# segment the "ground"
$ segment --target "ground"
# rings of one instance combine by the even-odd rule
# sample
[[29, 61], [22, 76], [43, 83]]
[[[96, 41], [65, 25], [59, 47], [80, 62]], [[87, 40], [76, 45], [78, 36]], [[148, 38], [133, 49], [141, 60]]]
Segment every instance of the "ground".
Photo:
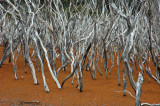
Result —
[[[96, 74], [96, 80], [93, 80], [90, 75], [89, 71], [84, 70], [83, 77], [84, 84], [83, 88], [83, 92], [79, 92], [79, 91], [76, 87], [77, 83], [77, 79], [72, 86], [71, 83], [72, 78], [68, 80], [67, 81], [64, 85], [62, 89], [58, 89], [57, 86], [51, 76], [46, 63], [45, 61], [45, 74], [48, 86], [49, 86], [50, 92], [46, 93], [43, 86], [41, 71], [38, 72], [38, 68], [36, 68], [36, 71], [37, 77], [39, 81], [39, 85], [34, 85], [31, 73], [29, 69], [29, 67], [27, 67], [27, 73], [24, 73], [24, 60], [21, 54], [17, 62], [18, 76], [18, 80], [14, 80], [14, 74], [12, 64], [5, 61], [4, 65], [0, 68], [0, 106], [13, 105], [30, 105], [34, 104], [43, 105], [60, 105], [69, 106], [73, 105], [84, 106], [91, 106], [95, 105], [102, 106], [134, 106], [135, 104], [135, 99], [132, 97], [127, 92], [127, 96], [123, 96], [123, 92], [115, 92], [115, 90], [118, 91], [122, 91], [123, 89], [123, 74], [122, 70], [123, 66], [122, 61], [120, 64], [120, 68], [121, 86], [118, 86], [118, 79], [116, 66], [116, 62], [115, 60], [115, 65], [113, 69], [112, 70], [111, 75], [108, 74], [108, 79], [105, 78], [105, 72], [103, 68], [103, 62], [102, 65], [99, 61], [99, 66], [104, 76], [100, 76], [98, 72], [98, 70]], [[147, 74], [145, 72], [144, 76], [144, 80], [142, 88], [141, 101], [143, 103], [148, 103], [152, 104], [156, 103], [160, 103], [160, 86], [157, 84], [151, 79], [150, 84], [149, 82], [149, 78]], [[63, 72], [62, 69], [59, 74], [59, 82], [62, 83], [63, 79], [69, 75], [70, 73], [70, 67], [67, 67], [67, 71]], [[134, 96], [134, 92], [129, 83], [128, 78], [127, 79], [127, 90], [131, 92]], [[61, 67], [61, 62], [57, 61], [57, 67]], [[151, 68], [153, 73], [155, 73], [155, 69], [153, 64]], [[2, 55], [2, 47], [0, 47], [0, 58]], [[134, 70], [135, 81], [136, 79], [136, 70]], [[109, 69], [111, 66], [111, 60], [109, 60]], [[38, 104], [37, 102], [33, 101], [38, 101]]]

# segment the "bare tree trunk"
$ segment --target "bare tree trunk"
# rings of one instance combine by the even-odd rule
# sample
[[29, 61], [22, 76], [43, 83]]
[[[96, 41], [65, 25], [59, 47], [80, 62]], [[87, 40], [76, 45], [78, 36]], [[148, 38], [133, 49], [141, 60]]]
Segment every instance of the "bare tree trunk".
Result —
[[81, 93], [83, 90], [83, 74], [81, 68], [81, 62], [80, 60], [79, 69], [79, 84], [80, 88], [79, 89]]
[[103, 75], [101, 72], [101, 71], [98, 66], [98, 59], [96, 55], [96, 67], [98, 71], [101, 76]]
[[48, 67], [53, 79], [54, 79], [59, 89], [61, 89], [61, 87], [58, 80], [57, 79], [54, 74], [51, 68], [48, 57], [46, 48], [44, 46], [40, 38], [41, 37], [39, 37], [37, 32], [35, 32], [35, 34], [39, 41], [44, 52], [45, 52], [45, 56], [48, 66]]
[[123, 96], [127, 96], [126, 95], [127, 81], [126, 77], [127, 73], [127, 70], [125, 69], [123, 76]]
[[156, 59], [156, 56], [153, 55], [153, 50], [152, 45], [153, 47], [152, 40], [152, 32], [151, 34], [152, 30], [152, 16], [153, 18], [152, 13], [153, 15], [151, 8], [151, 4], [152, 6], [151, 2], [152, 4], [151, 0], [148, 1], [149, 5], [149, 10], [146, 12], [148, 12], [147, 15], [149, 26], [148, 33], [149, 37], [149, 41], [150, 45], [149, 43], [149, 49], [152, 57], [152, 61], [154, 65], [156, 68], [156, 76], [159, 80], [160, 78], [160, 72], [159, 59]]
[[49, 89], [47, 84], [46, 81], [44, 73], [44, 69], [42, 60], [40, 56], [40, 53], [39, 52], [37, 43], [36, 38], [33, 37], [32, 39], [34, 42], [35, 47], [34, 48], [37, 56], [39, 60], [39, 62], [41, 69], [43, 81], [43, 84], [46, 92], [49, 92]]
[[130, 58], [131, 62], [131, 67], [132, 73], [133, 75], [134, 67], [134, 60], [131, 56]]
[[120, 79], [119, 66], [119, 54], [118, 52], [117, 61], [117, 67], [118, 79], [118, 86], [122, 85], [121, 84]]
[[154, 57], [156, 58], [156, 77], [159, 81], [160, 79], [160, 75], [159, 64], [159, 60], [158, 56]]
[[11, 35], [10, 38], [10, 45], [11, 55], [12, 59], [11, 57], [13, 66], [15, 77], [15, 79], [18, 80], [17, 75], [18, 74], [17, 71], [14, 60], [14, 56], [13, 49], [13, 43], [12, 45], [13, 40], [11, 39], [13, 39]]
[[96, 46], [95, 48], [96, 44], [96, 35], [97, 37], [96, 30], [97, 30], [96, 27], [96, 21], [94, 24], [94, 30], [93, 43], [92, 56], [92, 60], [93, 74], [93, 79], [96, 79], [96, 74], [95, 65], [96, 55], [95, 51], [97, 50], [95, 50]]
[[111, 46], [111, 59], [112, 65], [109, 71], [109, 74], [111, 74], [111, 71], [114, 66], [114, 53], [112, 49], [113, 49]]
[[[65, 56], [63, 52], [64, 51], [62, 48], [64, 47], [60, 48], [63, 50], [61, 50], [61, 64], [64, 65], [65, 63]], [[66, 67], [65, 68], [64, 66], [63, 71], [66, 71]]]
[[31, 71], [34, 82], [35, 85], [39, 84], [38, 80], [37, 79], [34, 66], [29, 56], [29, 52], [28, 41], [29, 38], [25, 37], [25, 70], [26, 68], [26, 67], [27, 62], [29, 66]]
[[[137, 60], [135, 60], [135, 64], [137, 75], [138, 78], [138, 71]], [[136, 57], [136, 59], [137, 59], [137, 58]], [[143, 74], [142, 73], [142, 75], [143, 75]]]
[[138, 80], [136, 84], [136, 88], [135, 101], [135, 106], [141, 106], [141, 100], [140, 102], [141, 93], [141, 89], [143, 82], [143, 77], [141, 73], [139, 73]]
[[103, 40], [103, 44], [104, 54], [103, 53], [104, 57], [104, 67], [106, 74], [106, 80], [107, 78], [108, 65], [108, 55], [107, 54], [105, 41], [102, 39]]
[[[65, 78], [61, 85], [62, 88], [64, 84], [70, 77], [72, 77], [73, 76], [76, 70], [79, 66], [79, 62], [77, 62], [74, 68], [72, 73], [67, 77]], [[83, 57], [81, 58], [82, 62], [85, 61], [90, 49], [92, 45], [92, 44], [91, 42], [85, 51]]]
[[130, 67], [128, 60], [128, 56], [133, 46], [133, 38], [135, 34], [135, 30], [133, 25], [132, 27], [130, 20], [125, 14], [121, 13], [113, 2], [112, 2], [111, 6], [113, 7], [120, 16], [124, 18], [124, 19], [127, 23], [127, 30], [125, 34], [126, 36], [126, 46], [125, 47], [122, 55], [123, 61], [125, 65], [125, 67], [127, 71], [129, 80], [131, 85], [135, 92], [136, 92], [136, 85], [134, 81], [132, 73], [132, 69]]
[[30, 58], [31, 57], [27, 57], [27, 63], [28, 63], [31, 70], [32, 75], [34, 82], [35, 85], [39, 84], [38, 80], [37, 79], [35, 69], [33, 64]]
[[95, 64], [95, 53], [93, 48], [92, 51], [92, 61], [93, 73], [93, 79], [96, 79], [96, 75]]
[[9, 61], [10, 63], [12, 59], [13, 61], [11, 54], [9, 57]]

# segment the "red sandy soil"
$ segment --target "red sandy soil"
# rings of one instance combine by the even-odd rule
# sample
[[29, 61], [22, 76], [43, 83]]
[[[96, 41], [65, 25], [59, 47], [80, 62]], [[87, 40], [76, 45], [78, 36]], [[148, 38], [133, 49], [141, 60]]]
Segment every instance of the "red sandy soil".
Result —
[[[47, 105], [45, 106], [52, 105], [57, 105], [72, 106], [70, 105], [89, 106], [97, 105], [104, 106], [134, 106], [135, 104], [135, 99], [132, 97], [127, 92], [127, 96], [123, 96], [123, 92], [115, 92], [114, 90], [118, 91], [122, 91], [123, 89], [123, 74], [122, 69], [123, 65], [121, 62], [120, 67], [121, 86], [118, 86], [118, 78], [117, 73], [116, 62], [115, 60], [115, 65], [113, 69], [112, 70], [111, 75], [108, 74], [108, 79], [105, 78], [105, 72], [103, 68], [103, 64], [99, 63], [99, 67], [103, 74], [103, 76], [99, 76], [98, 70], [96, 76], [96, 80], [93, 80], [90, 75], [89, 71], [84, 70], [83, 77], [83, 81], [84, 85], [83, 88], [83, 92], [79, 92], [79, 91], [76, 87], [77, 83], [77, 79], [75, 79], [75, 81], [73, 85], [71, 85], [72, 78], [69, 79], [64, 85], [62, 89], [58, 89], [57, 86], [51, 76], [46, 63], [45, 61], [45, 74], [48, 86], [49, 86], [50, 92], [46, 93], [43, 86], [41, 71], [38, 72], [38, 68], [36, 68], [36, 73], [40, 84], [38, 85], [34, 85], [31, 73], [29, 69], [29, 67], [27, 67], [27, 73], [24, 73], [24, 60], [20, 54], [20, 57], [17, 62], [18, 76], [18, 80], [15, 80], [14, 77], [13, 67], [11, 63], [5, 62], [3, 66], [0, 69], [0, 106], [16, 105], [20, 104], [21, 105], [33, 105], [27, 102], [38, 101], [41, 103], [38, 105]], [[151, 79], [150, 84], [149, 82], [149, 78], [147, 74], [145, 72], [144, 76], [144, 80], [142, 88], [141, 101], [143, 103], [148, 103], [152, 104], [156, 103], [160, 103], [160, 86], [157, 84]], [[62, 83], [63, 79], [69, 75], [70, 73], [70, 66], [69, 68], [68, 66], [67, 71], [63, 72], [62, 69], [59, 74], [59, 82]], [[131, 92], [134, 96], [134, 92], [129, 83], [128, 78], [127, 79], [127, 90]], [[61, 67], [61, 62], [57, 61], [57, 67]], [[152, 73], [155, 73], [155, 69], [152, 64], [151, 70], [152, 68]], [[0, 47], [0, 58], [2, 55], [2, 47]], [[109, 70], [111, 66], [111, 60], [109, 60]], [[136, 77], [136, 71], [135, 69], [134, 74]], [[137, 80], [136, 78], [135, 76], [135, 80]]]

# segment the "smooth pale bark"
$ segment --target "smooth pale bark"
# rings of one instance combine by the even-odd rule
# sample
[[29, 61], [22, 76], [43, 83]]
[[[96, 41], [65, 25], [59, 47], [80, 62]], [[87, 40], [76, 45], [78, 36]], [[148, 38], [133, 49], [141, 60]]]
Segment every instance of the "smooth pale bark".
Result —
[[141, 106], [141, 100], [140, 102], [141, 93], [141, 89], [143, 82], [143, 77], [141, 73], [139, 73], [138, 80], [136, 84], [136, 88], [135, 101], [135, 106]]
[[160, 106], [160, 104], [153, 104], [145, 103], [141, 103], [141, 106]]
[[114, 66], [114, 53], [112, 51], [113, 51], [111, 47], [111, 58], [112, 65], [109, 71], [109, 74], [111, 74], [111, 71]]
[[49, 89], [47, 84], [46, 81], [44, 73], [44, 69], [43, 62], [40, 56], [40, 54], [38, 48], [37, 42], [36, 38], [32, 37], [32, 39], [34, 42], [35, 47], [34, 48], [37, 56], [39, 60], [39, 62], [41, 69], [43, 81], [43, 84], [46, 92], [49, 92]]
[[76, 89], [78, 87], [79, 90], [80, 88], [80, 80], [79, 71], [79, 67], [78, 67], [75, 72], [75, 73], [77, 77], [77, 81], [78, 83]]
[[134, 67], [134, 60], [131, 56], [130, 58], [131, 62], [131, 67], [132, 73], [133, 75]]
[[141, 70], [143, 76], [144, 74], [144, 68], [142, 67], [143, 63], [142, 66], [139, 62], [139, 67]]
[[21, 43], [17, 49], [17, 53], [18, 51], [17, 57], [15, 59], [15, 63], [19, 57], [21, 50]]
[[106, 80], [108, 77], [107, 78], [108, 66], [108, 55], [106, 53], [106, 61], [105, 65], [106, 64], [105, 68], [106, 76]]
[[123, 96], [127, 96], [126, 95], [127, 81], [126, 77], [127, 75], [127, 70], [125, 69], [123, 76]]
[[12, 41], [13, 43], [12, 36], [10, 36], [10, 44], [11, 56], [13, 66], [15, 77], [16, 80], [18, 80], [17, 75], [18, 75], [17, 70], [15, 64], [14, 57], [13, 48]]
[[159, 79], [160, 81], [160, 71], [159, 60], [155, 53], [154, 52], [153, 45], [152, 36], [153, 38], [152, 33], [152, 25], [153, 27], [152, 22], [152, 16], [153, 18], [152, 13], [153, 15], [151, 8], [152, 3], [153, 2], [149, 1], [148, 2], [149, 6], [148, 4], [149, 8], [148, 6], [149, 11], [148, 9], [147, 13], [148, 11], [147, 18], [149, 29], [148, 29], [149, 43], [149, 48], [152, 59], [152, 61], [154, 65], [156, 68], [156, 75], [157, 79]]
[[[64, 84], [70, 77], [72, 77], [73, 76], [77, 68], [79, 68], [79, 62], [77, 62], [73, 70], [73, 71], [69, 76], [64, 79], [61, 85], [62, 88]], [[84, 54], [81, 59], [82, 61], [82, 62], [86, 60], [87, 56], [92, 45], [92, 43], [90, 43], [84, 53]]]
[[132, 69], [130, 67], [128, 60], [128, 56], [133, 46], [133, 40], [135, 33], [135, 31], [134, 26], [132, 26], [129, 18], [119, 10], [113, 2], [112, 1], [111, 5], [114, 9], [127, 23], [127, 30], [125, 34], [126, 38], [126, 44], [122, 55], [123, 61], [125, 65], [125, 67], [127, 71], [130, 83], [134, 91], [136, 92], [136, 85], [134, 81], [132, 73]]
[[54, 73], [56, 73], [56, 60], [55, 51], [53, 49], [52, 55], [53, 59], [52, 68]]
[[[135, 64], [137, 75], [138, 78], [138, 71], [137, 60], [135, 60]], [[142, 73], [142, 75], [143, 75], [143, 74]]]
[[[71, 64], [71, 73], [72, 73], [74, 68], [72, 67], [75, 67], [77, 63], [77, 59], [75, 59], [75, 60], [71, 62], [74, 64]], [[76, 75], [77, 75], [77, 80], [79, 81], [78, 77], [80, 77], [76, 74], [78, 74], [77, 72], [77, 68], [76, 71], [76, 73], [74, 73], [72, 83], [73, 85], [75, 78], [76, 80]]]
[[117, 61], [117, 68], [118, 80], [118, 86], [122, 85], [121, 84], [120, 82], [120, 78], [119, 67], [119, 54], [118, 52]]
[[[75, 64], [76, 66], [77, 59], [75, 59], [73, 52], [73, 42], [72, 45], [71, 50], [70, 54], [71, 52], [72, 61], [70, 67], [71, 65], [71, 72], [72, 74]], [[75, 77], [76, 79], [76, 75], [74, 74], [72, 82], [73, 85], [74, 82]]]
[[96, 75], [95, 64], [95, 53], [93, 49], [92, 52], [92, 62], [93, 74], [93, 79], [96, 79]]
[[122, 72], [125, 71], [125, 65], [123, 64]]
[[96, 67], [98, 71], [101, 76], [103, 75], [98, 65], [98, 59], [96, 57]]
[[107, 56], [104, 57], [105, 63], [105, 67], [106, 79], [109, 77], [107, 77], [108, 73], [108, 57], [109, 59], [108, 54], [107, 51], [105, 55]]
[[[125, 67], [127, 71], [128, 77], [131, 85], [135, 92], [136, 90], [136, 86], [135, 82], [133, 78], [132, 69], [130, 67], [128, 60], [128, 55], [131, 50], [131, 49], [133, 45], [133, 39], [134, 33], [133, 32], [131, 33], [130, 30], [131, 30], [129, 26], [128, 28], [127, 39], [126, 43], [127, 43], [125, 47], [124, 51], [122, 55], [123, 61], [125, 65]], [[130, 43], [131, 40], [132, 43]], [[130, 32], [131, 34], [130, 36]]]
[[106, 49], [106, 45], [105, 40], [102, 39], [103, 43], [104, 55], [104, 67], [106, 74], [106, 78], [107, 80], [107, 76], [108, 66], [108, 57]]
[[[25, 47], [24, 52], [25, 66], [25, 71], [26, 69], [26, 65], [28, 64], [30, 68], [34, 82], [35, 85], [39, 84], [38, 80], [37, 79], [35, 69], [33, 64], [29, 56], [29, 52], [28, 41], [29, 38], [27, 37], [23, 38], [25, 39]], [[28, 33], [29, 33], [29, 32], [28, 31]]]
[[24, 70], [26, 74], [27, 72], [26, 68], [27, 64], [27, 58], [29, 54], [27, 51], [28, 51], [28, 44], [27, 37], [24, 36], [23, 42], [24, 46], [24, 54], [23, 54], [25, 63]]
[[134, 91], [136, 91], [136, 85], [134, 80], [133, 77], [132, 71], [129, 65], [128, 61], [125, 60], [124, 62], [127, 72], [130, 83]]
[[55, 81], [59, 89], [61, 89], [61, 87], [58, 80], [54, 74], [51, 68], [50, 63], [48, 58], [47, 51], [42, 42], [40, 37], [38, 35], [37, 31], [35, 31], [35, 34], [39, 41], [42, 48], [45, 53], [45, 57], [47, 62], [48, 67], [52, 77]]
[[35, 85], [39, 84], [38, 80], [37, 79], [35, 69], [33, 63], [30, 58], [31, 57], [27, 57], [27, 62], [31, 70], [32, 75], [34, 82]]
[[79, 88], [80, 86], [79, 91], [82, 92], [83, 90], [83, 73], [82, 75], [81, 65], [82, 61], [80, 61], [79, 68]]
[[[11, 55], [11, 52], [9, 52], [10, 46], [7, 46], [5, 49], [3, 48], [4, 49], [2, 57], [0, 61], [0, 68], [2, 66], [4, 62], [7, 58], [8, 57]], [[24, 30], [20, 30], [20, 32], [18, 36], [20, 37], [16, 38], [17, 40], [18, 41], [14, 43], [16, 43], [13, 47], [13, 53], [15, 51], [20, 44], [23, 33], [24, 35]], [[18, 38], [19, 38], [19, 39], [18, 40]]]
[[[62, 49], [61, 56], [62, 56], [61, 59], [62, 59], [61, 62], [63, 66], [65, 63], [65, 56], [63, 52], [63, 51]], [[66, 71], [66, 67], [63, 67], [63, 71]]]
[[96, 74], [95, 65], [96, 55], [95, 51], [97, 50], [95, 50], [96, 46], [95, 48], [96, 44], [96, 35], [97, 37], [96, 30], [97, 30], [96, 25], [96, 21], [94, 24], [94, 31], [93, 42], [92, 55], [92, 61], [93, 75], [93, 79], [96, 79]]
[[52, 56], [51, 61], [53, 73], [56, 75], [57, 74], [56, 69], [56, 56], [55, 45], [53, 44], [52, 43], [53, 47], [49, 49], [52, 49]]

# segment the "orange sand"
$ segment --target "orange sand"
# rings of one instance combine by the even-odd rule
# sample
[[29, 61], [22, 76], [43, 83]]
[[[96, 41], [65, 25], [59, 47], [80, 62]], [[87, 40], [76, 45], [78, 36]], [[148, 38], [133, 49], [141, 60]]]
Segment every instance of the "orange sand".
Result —
[[[48, 86], [49, 86], [50, 92], [46, 93], [43, 86], [41, 71], [38, 72], [38, 68], [36, 68], [37, 77], [39, 81], [40, 85], [34, 85], [31, 73], [28, 66], [27, 67], [27, 73], [24, 73], [24, 60], [20, 54], [20, 57], [17, 62], [18, 74], [18, 80], [15, 80], [14, 77], [13, 67], [11, 63], [9, 63], [6, 61], [4, 65], [0, 68], [0, 106], [13, 105], [20, 104], [29, 105], [23, 102], [40, 101], [40, 105], [57, 105], [72, 106], [70, 105], [89, 106], [97, 105], [104, 106], [134, 106], [135, 104], [135, 99], [132, 97], [127, 93], [127, 96], [123, 96], [122, 92], [118, 93], [113, 90], [114, 89], [118, 91], [122, 91], [123, 89], [123, 74], [122, 69], [123, 65], [121, 62], [120, 67], [121, 86], [118, 86], [118, 80], [116, 64], [116, 58], [115, 61], [115, 65], [113, 69], [112, 70], [111, 75], [108, 74], [108, 79], [105, 78], [105, 72], [103, 68], [103, 63], [102, 65], [99, 61], [99, 67], [103, 74], [103, 76], [99, 76], [98, 70], [96, 76], [96, 80], [93, 80], [90, 75], [89, 71], [84, 70], [83, 77], [83, 84], [84, 82], [83, 92], [79, 92], [79, 91], [76, 87], [77, 83], [77, 79], [75, 79], [75, 81], [73, 85], [71, 85], [72, 78], [69, 79], [64, 85], [62, 89], [58, 89], [57, 86], [51, 76], [47, 66], [46, 61], [44, 66], [45, 68], [45, 74]], [[143, 103], [145, 102], [153, 104], [156, 103], [160, 103], [160, 86], [157, 84], [151, 79], [151, 80], [150, 84], [148, 80], [149, 78], [148, 76], [145, 72], [143, 85], [142, 87], [141, 102]], [[60, 71], [59, 76], [59, 80], [61, 84], [63, 80], [63, 79], [70, 74], [70, 67], [68, 67], [66, 72]], [[132, 90], [127, 77], [127, 90], [131, 92], [134, 96], [133, 88]], [[57, 61], [57, 67], [59, 68], [61, 65], [60, 61]], [[152, 64], [151, 70], [152, 68], [152, 73], [155, 73], [155, 69]], [[0, 47], [0, 58], [2, 55], [2, 47]], [[111, 66], [111, 60], [109, 60], [109, 70]], [[136, 77], [136, 71], [135, 69], [134, 74]]]

